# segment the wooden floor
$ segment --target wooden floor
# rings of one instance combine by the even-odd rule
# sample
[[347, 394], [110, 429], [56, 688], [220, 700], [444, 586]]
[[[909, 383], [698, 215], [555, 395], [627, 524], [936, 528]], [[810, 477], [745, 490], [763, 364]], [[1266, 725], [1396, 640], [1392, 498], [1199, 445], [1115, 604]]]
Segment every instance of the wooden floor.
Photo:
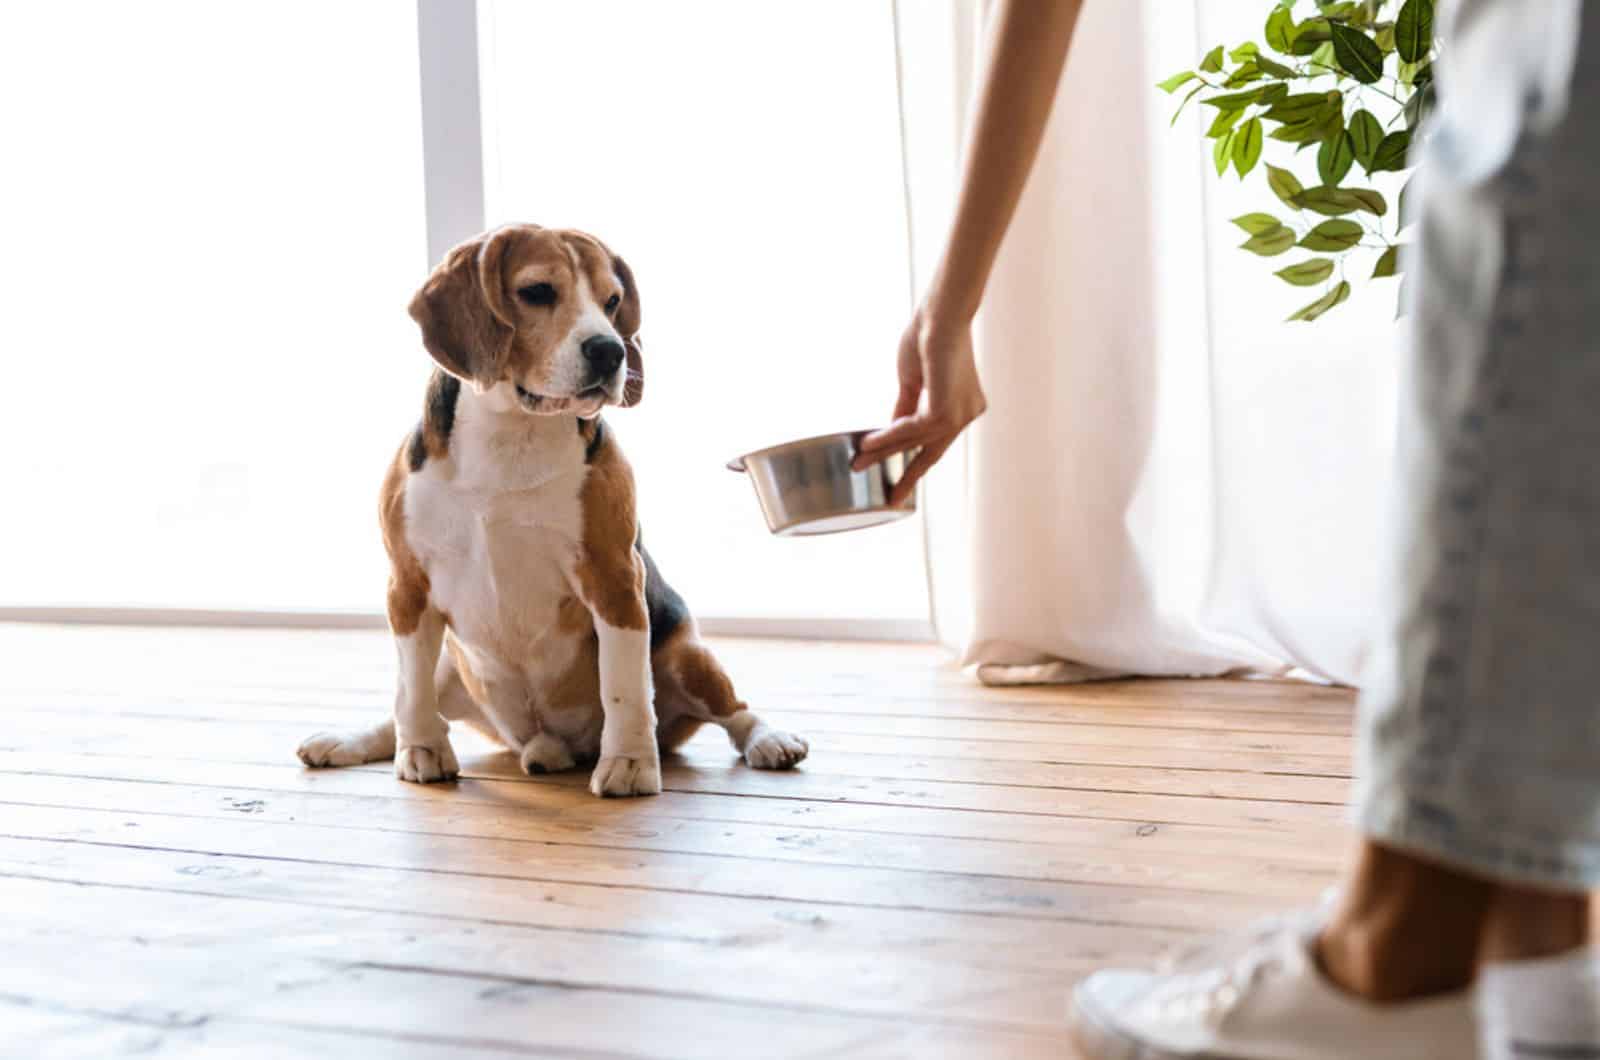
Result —
[[0, 627], [0, 1054], [33, 1056], [422, 1057], [1072, 1057], [1062, 1032], [1066, 988], [1085, 971], [1109, 962], [1142, 962], [1199, 934], [1310, 899], [1330, 881], [1343, 850], [1352, 707], [1345, 691], [1270, 682], [1130, 682], [1057, 690], [980, 690], [928, 648], [730, 641], [718, 648], [753, 707], [811, 739], [812, 758], [789, 775], [742, 768], [718, 733], [702, 733], [666, 770], [666, 792], [653, 800], [596, 801], [581, 776], [525, 777], [513, 756], [458, 730], [461, 782], [425, 788], [396, 782], [388, 766], [307, 772], [292, 753], [305, 734], [375, 721], [391, 704], [393, 660], [386, 636], [370, 633]]

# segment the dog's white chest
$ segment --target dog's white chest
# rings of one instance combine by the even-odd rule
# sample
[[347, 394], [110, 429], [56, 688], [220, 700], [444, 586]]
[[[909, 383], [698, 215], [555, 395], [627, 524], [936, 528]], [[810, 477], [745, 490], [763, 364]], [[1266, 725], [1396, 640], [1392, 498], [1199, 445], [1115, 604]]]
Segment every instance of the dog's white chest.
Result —
[[[538, 643], [555, 629], [561, 600], [573, 594], [572, 573], [580, 547], [582, 519], [579, 493], [583, 479], [581, 447], [564, 447], [553, 453], [533, 439], [486, 437], [465, 422], [452, 442], [450, 459], [413, 477], [406, 494], [406, 533], [429, 578], [432, 601], [448, 616], [456, 637], [476, 651], [515, 666], [535, 658]], [[570, 460], [568, 448], [576, 449], [578, 460]]]

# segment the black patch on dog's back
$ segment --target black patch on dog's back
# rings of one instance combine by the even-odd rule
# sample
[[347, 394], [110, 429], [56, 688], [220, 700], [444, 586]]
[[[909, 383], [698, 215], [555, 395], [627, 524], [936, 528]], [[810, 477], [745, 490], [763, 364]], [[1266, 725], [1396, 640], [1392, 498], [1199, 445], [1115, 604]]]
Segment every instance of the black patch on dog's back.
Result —
[[427, 391], [423, 418], [414, 429], [408, 448], [408, 464], [413, 472], [420, 470], [426, 461], [430, 447], [441, 453], [446, 450], [453, 427], [461, 383], [459, 379], [437, 368], [431, 377]]
[[646, 570], [645, 587], [646, 602], [650, 628], [650, 647], [653, 652], [682, 626], [689, 616], [689, 610], [682, 596], [665, 581], [653, 559], [642, 544], [642, 531], [636, 539], [635, 546], [644, 562]]

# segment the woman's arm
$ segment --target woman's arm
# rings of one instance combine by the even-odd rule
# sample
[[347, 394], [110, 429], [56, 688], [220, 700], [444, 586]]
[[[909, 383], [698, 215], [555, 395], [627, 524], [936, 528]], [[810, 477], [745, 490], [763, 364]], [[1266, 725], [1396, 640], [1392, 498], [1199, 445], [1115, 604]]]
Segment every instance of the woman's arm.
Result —
[[899, 354], [900, 389], [891, 426], [864, 439], [857, 464], [864, 467], [911, 447], [921, 450], [894, 491], [896, 504], [910, 497], [917, 482], [971, 422], [984, 412], [986, 404], [974, 363], [970, 329], [1000, 245], [1036, 157], [1083, 0], [997, 0], [988, 30], [975, 118], [967, 145], [954, 222], [933, 279], [901, 342]]

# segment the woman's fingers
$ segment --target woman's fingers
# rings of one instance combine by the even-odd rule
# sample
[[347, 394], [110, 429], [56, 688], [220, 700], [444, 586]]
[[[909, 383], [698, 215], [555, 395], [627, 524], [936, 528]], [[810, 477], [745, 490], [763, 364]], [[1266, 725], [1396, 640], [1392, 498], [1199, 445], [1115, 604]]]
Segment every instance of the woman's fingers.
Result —
[[920, 381], [901, 383], [891, 422], [915, 416], [918, 409], [922, 391], [922, 385]]
[[895, 453], [920, 446], [936, 433], [925, 416], [911, 416], [898, 419], [885, 429], [870, 434], [863, 439], [853, 466], [857, 470], [863, 470]]
[[901, 506], [914, 496], [917, 483], [937, 462], [958, 436], [958, 432], [923, 446], [900, 479], [892, 488], [889, 500], [892, 506]]

